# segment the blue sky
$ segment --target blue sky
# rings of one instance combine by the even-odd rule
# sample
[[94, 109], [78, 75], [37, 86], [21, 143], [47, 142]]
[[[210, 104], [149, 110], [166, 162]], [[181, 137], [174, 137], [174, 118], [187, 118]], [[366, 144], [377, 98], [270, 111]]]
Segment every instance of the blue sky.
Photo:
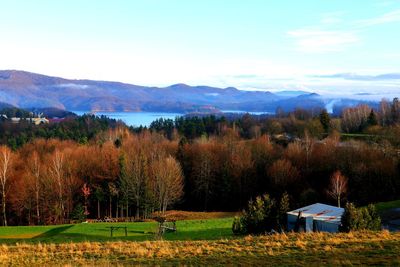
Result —
[[181, 82], [193, 85], [204, 84], [222, 87], [232, 86], [249, 90], [308, 90], [322, 93], [341, 94], [365, 93], [400, 94], [400, 45], [400, 1], [380, 0], [337, 0], [333, 1], [309, 0], [298, 1], [288, 0], [275, 1], [261, 0], [190, 0], [102, 1], [86, 0], [52, 1], [48, 0], [26, 1], [0, 1], [0, 69], [19, 69], [70, 78], [83, 78], [120, 81], [144, 85], [166, 86], [175, 83]]

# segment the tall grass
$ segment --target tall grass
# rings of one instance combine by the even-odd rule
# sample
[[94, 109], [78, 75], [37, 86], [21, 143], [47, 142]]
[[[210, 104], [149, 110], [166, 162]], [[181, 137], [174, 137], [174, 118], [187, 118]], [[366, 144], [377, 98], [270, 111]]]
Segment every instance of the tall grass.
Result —
[[301, 264], [312, 265], [328, 264], [335, 265], [367, 264], [384, 265], [400, 265], [400, 233], [390, 233], [386, 231], [380, 232], [358, 232], [337, 234], [319, 233], [296, 234], [292, 233], [267, 236], [249, 236], [233, 239], [224, 239], [212, 241], [154, 241], [132, 242], [133, 241], [64, 243], [56, 244], [33, 244], [19, 243], [11, 245], [0, 245], [0, 264], [7, 265], [95, 265], [108, 265], [113, 264], [117, 265], [140, 264], [148, 263], [153, 265], [166, 264], [179, 264], [186, 265], [209, 264], [217, 265], [222, 264], [249, 264], [256, 265], [263, 264], [297, 265]]

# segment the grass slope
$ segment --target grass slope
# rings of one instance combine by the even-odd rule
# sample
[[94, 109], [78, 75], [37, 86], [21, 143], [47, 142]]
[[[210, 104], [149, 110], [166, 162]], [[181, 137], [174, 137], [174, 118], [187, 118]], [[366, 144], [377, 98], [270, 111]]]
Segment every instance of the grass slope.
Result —
[[[154, 240], [154, 234], [157, 230], [157, 222], [137, 222], [135, 223], [87, 223], [68, 225], [42, 226], [32, 226], [0, 227], [0, 243], [6, 243], [10, 244], [19, 242], [34, 243], [51, 243], [74, 242], [95, 241], [100, 242], [121, 240], [128, 241], [137, 241]], [[232, 236], [231, 227], [233, 218], [221, 218], [219, 219], [195, 220], [185, 220], [177, 222], [177, 233], [168, 233], [164, 236], [166, 240], [211, 240], [225, 238], [229, 238]], [[110, 238], [110, 229], [107, 227], [112, 226], [128, 226], [128, 237], [124, 237], [124, 230], [119, 230], [114, 232], [114, 237]]]
[[393, 200], [395, 201], [382, 202], [376, 203], [375, 206], [378, 211], [381, 212], [392, 209], [396, 208], [400, 208], [400, 200]]
[[4, 245], [0, 246], [0, 263], [6, 265], [25, 265], [36, 266], [59, 265], [90, 265], [105, 266], [116, 265], [120, 266], [137, 264], [144, 265], [210, 265], [214, 266], [227, 265], [271, 265], [300, 266], [343, 265], [383, 265], [396, 266], [400, 265], [400, 233], [395, 234], [384, 231], [380, 232], [362, 232], [343, 234], [311, 233], [305, 234], [280, 234], [255, 237], [249, 236], [242, 238], [213, 240], [209, 241], [155, 241], [133, 242], [129, 241], [107, 242], [103, 243], [97, 242], [66, 243], [58, 244], [24, 244]]

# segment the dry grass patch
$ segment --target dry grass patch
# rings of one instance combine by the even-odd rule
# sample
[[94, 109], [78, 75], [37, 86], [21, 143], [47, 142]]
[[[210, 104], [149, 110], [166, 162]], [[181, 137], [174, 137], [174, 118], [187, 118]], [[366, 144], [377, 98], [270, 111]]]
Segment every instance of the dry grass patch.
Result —
[[118, 265], [139, 264], [149, 264], [153, 265], [166, 264], [181, 264], [186, 265], [209, 264], [255, 264], [277, 264], [290, 265], [309, 264], [313, 265], [326, 264], [342, 265], [353, 264], [400, 265], [400, 233], [376, 232], [359, 232], [346, 234], [323, 234], [319, 233], [303, 234], [280, 234], [269, 236], [248, 236], [241, 238], [229, 240], [203, 241], [154, 241], [134, 242], [130, 241], [106, 242], [102, 243], [98, 242], [67, 243], [55, 244], [30, 244], [0, 245], [0, 257], [2, 265], [28, 265], [32, 266], [47, 265], [105, 265], [114, 264]]
[[[169, 210], [163, 215], [165, 215], [167, 219], [180, 221], [183, 220], [203, 220], [210, 219], [227, 218], [231, 218], [241, 213], [235, 212], [195, 212], [187, 211], [173, 210]], [[158, 215], [158, 213], [154, 213], [154, 217]]]

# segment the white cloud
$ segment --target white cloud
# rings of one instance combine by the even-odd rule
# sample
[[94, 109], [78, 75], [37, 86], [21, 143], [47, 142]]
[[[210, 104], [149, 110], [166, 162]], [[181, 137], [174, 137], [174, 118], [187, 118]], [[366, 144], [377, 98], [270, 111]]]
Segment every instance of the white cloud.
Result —
[[396, 22], [400, 22], [400, 9], [399, 9], [386, 13], [381, 16], [373, 18], [362, 20], [358, 21], [357, 24], [358, 26], [365, 27], [378, 25], [388, 23]]
[[354, 32], [348, 31], [335, 31], [312, 29], [300, 29], [288, 32], [289, 36], [290, 36], [296, 39], [297, 50], [302, 52], [311, 53], [319, 53], [341, 51], [345, 50], [349, 46], [359, 42], [360, 41]]
[[367, 30], [368, 27], [389, 23], [400, 22], [400, 9], [396, 9], [377, 17], [361, 20], [344, 22], [343, 17], [346, 12], [340, 11], [322, 14], [320, 22], [318, 26], [296, 29], [288, 32], [288, 35], [295, 39], [295, 43], [298, 51], [309, 53], [321, 53], [342, 51], [355, 44], [361, 41], [358, 35], [359, 34]]

